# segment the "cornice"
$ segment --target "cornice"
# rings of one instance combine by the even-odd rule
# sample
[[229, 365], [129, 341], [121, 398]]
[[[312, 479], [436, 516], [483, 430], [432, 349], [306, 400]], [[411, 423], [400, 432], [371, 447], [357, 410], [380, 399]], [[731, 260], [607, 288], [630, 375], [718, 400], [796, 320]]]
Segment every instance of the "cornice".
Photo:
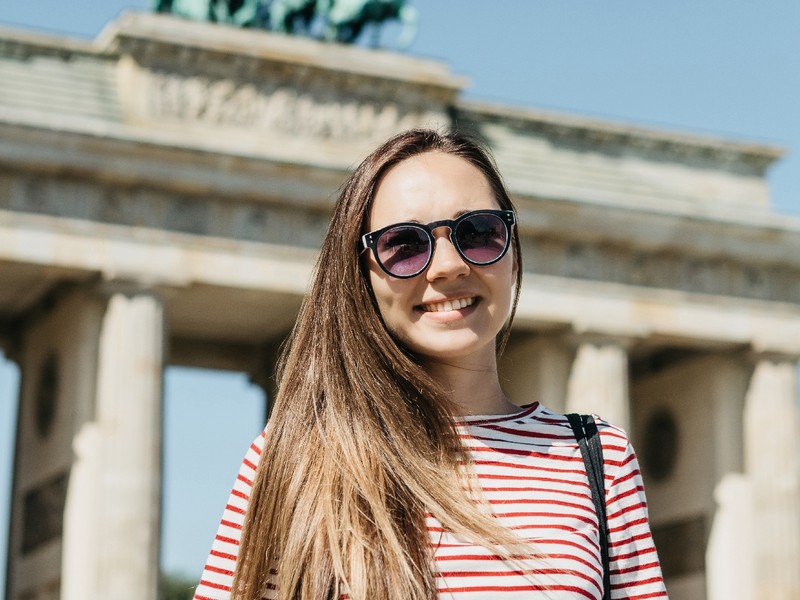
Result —
[[132, 55], [146, 63], [162, 63], [176, 60], [185, 65], [204, 58], [224, 56], [227, 64], [240, 74], [245, 74], [263, 63], [284, 64], [293, 69], [314, 69], [379, 80], [394, 80], [415, 86], [439, 90], [441, 98], [453, 99], [468, 83], [466, 79], [452, 74], [447, 65], [441, 62], [411, 57], [393, 52], [325, 42], [260, 30], [233, 29], [225, 25], [194, 22], [172, 16], [159, 14], [128, 12], [106, 27], [93, 43], [98, 53], [115, 56]]
[[613, 147], [623, 147], [650, 155], [656, 155], [686, 162], [711, 162], [718, 165], [745, 164], [763, 173], [767, 167], [785, 154], [786, 150], [780, 146], [742, 141], [719, 137], [646, 127], [533, 108], [519, 107], [472, 100], [459, 99], [455, 106], [455, 118], [479, 130], [483, 123], [502, 123], [513, 129], [543, 136], [555, 141], [573, 142], [599, 149]]
[[0, 26], [0, 57], [7, 57], [24, 60], [36, 56], [43, 56], [56, 57], [65, 60], [77, 55], [98, 55], [91, 42], [85, 40], [5, 27]]
[[530, 237], [534, 245], [552, 241], [571, 244], [576, 253], [580, 248], [602, 247], [612, 249], [614, 253], [639, 252], [651, 255], [679, 255], [696, 256], [704, 260], [737, 261], [755, 267], [782, 267], [800, 271], [800, 219], [763, 210], [731, 210], [723, 207], [718, 210], [696, 213], [591, 204], [575, 201], [516, 198], [520, 235]]
[[118, 125], [88, 121], [81, 123], [74, 129], [58, 128], [35, 115], [27, 121], [6, 122], [0, 115], [0, 173], [38, 180], [47, 177], [65, 177], [94, 182], [98, 185], [125, 188], [132, 186], [166, 190], [178, 194], [203, 194], [211, 191], [226, 197], [263, 199], [265, 190], [272, 190], [281, 201], [315, 210], [326, 209], [330, 206], [330, 193], [339, 186], [346, 175], [348, 166], [322, 154], [307, 153], [305, 162], [293, 156], [248, 152], [233, 146], [225, 149], [202, 147], [181, 138], [166, 134], [158, 138]]
[[711, 298], [725, 297], [760, 302], [774, 302], [800, 308], [800, 266], [796, 262], [788, 264], [765, 263], [747, 256], [745, 252], [714, 256], [693, 254], [690, 247], [681, 252], [639, 247], [627, 247], [608, 243], [575, 241], [564, 238], [537, 239], [523, 236], [523, 265], [526, 274], [591, 283], [603, 286], [620, 285], [641, 289], [668, 291]]

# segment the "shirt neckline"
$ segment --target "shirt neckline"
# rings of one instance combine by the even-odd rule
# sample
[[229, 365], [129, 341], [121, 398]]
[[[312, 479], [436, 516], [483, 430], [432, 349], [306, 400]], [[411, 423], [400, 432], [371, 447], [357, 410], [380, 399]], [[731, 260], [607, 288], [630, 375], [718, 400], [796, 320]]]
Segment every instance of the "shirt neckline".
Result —
[[499, 415], [469, 415], [456, 418], [456, 425], [471, 425], [497, 423], [515, 420], [529, 416], [535, 412], [541, 404], [537, 402], [527, 405], [523, 405], [521, 411], [515, 413]]

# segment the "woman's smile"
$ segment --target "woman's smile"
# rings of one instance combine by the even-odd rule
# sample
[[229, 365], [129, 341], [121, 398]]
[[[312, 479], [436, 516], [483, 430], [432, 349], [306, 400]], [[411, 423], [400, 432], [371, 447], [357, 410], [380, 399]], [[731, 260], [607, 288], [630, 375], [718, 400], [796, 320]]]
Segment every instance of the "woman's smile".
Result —
[[446, 300], [434, 303], [424, 304], [420, 306], [420, 309], [425, 312], [440, 313], [456, 311], [467, 308], [475, 303], [476, 299], [475, 297], [469, 297], [467, 298], [463, 298], [450, 300]]

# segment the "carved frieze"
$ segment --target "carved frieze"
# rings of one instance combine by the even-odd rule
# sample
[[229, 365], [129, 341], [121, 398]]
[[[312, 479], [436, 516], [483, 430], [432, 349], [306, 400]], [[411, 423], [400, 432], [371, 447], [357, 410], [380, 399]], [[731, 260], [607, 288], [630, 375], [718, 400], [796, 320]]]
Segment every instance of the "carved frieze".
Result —
[[425, 106], [399, 105], [389, 96], [381, 100], [361, 97], [357, 94], [338, 95], [335, 89], [297, 87], [278, 81], [251, 82], [203, 75], [188, 75], [167, 71], [143, 71], [138, 83], [143, 86], [143, 113], [147, 119], [175, 121], [218, 127], [277, 133], [308, 138], [354, 142], [385, 138], [401, 129], [444, 120], [442, 111]]

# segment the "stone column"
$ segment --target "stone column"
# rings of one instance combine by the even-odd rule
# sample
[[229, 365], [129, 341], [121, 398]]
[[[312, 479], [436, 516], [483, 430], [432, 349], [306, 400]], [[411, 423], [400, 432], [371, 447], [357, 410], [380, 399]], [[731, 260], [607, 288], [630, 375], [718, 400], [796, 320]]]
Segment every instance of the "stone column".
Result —
[[503, 388], [513, 402], [519, 405], [524, 405], [537, 401], [556, 412], [563, 412], [568, 378], [574, 352], [573, 348], [565, 342], [563, 336], [543, 333], [520, 333], [512, 337], [500, 361], [499, 367]]
[[717, 507], [714, 515], [706, 551], [706, 576], [707, 600], [729, 600], [733, 598], [754, 599], [761, 596], [756, 595], [754, 556], [753, 550], [756, 544], [755, 530], [753, 524], [753, 487], [747, 477], [740, 473], [728, 473], [715, 485], [714, 498]]
[[566, 412], [594, 413], [611, 423], [626, 430], [630, 430], [630, 415], [628, 357], [627, 349], [629, 342], [622, 338], [588, 335], [580, 335], [577, 339], [577, 350], [567, 385]]
[[[79, 286], [65, 286], [18, 323], [19, 330], [15, 351], [21, 374], [12, 496], [6, 593], [9, 599], [29, 598], [38, 600], [63, 599], [63, 563], [68, 552], [65, 531], [67, 527], [66, 505], [72, 483], [72, 468], [75, 462], [73, 441], [76, 428], [92, 415], [95, 395], [94, 376], [98, 351], [98, 339], [105, 304]], [[92, 518], [91, 508], [83, 507]]]
[[65, 513], [65, 528], [62, 599], [111, 598], [118, 600], [155, 600], [157, 596], [160, 523], [162, 374], [165, 351], [164, 315], [161, 301], [151, 293], [116, 289], [110, 291], [100, 334], [94, 418], [86, 422], [75, 438], [74, 447], [76, 458]]
[[752, 486], [754, 533], [755, 583], [758, 600], [796, 600], [800, 598], [800, 494], [798, 460], [798, 426], [797, 357], [763, 353], [756, 356], [755, 367], [746, 396], [745, 417], [745, 470]]

